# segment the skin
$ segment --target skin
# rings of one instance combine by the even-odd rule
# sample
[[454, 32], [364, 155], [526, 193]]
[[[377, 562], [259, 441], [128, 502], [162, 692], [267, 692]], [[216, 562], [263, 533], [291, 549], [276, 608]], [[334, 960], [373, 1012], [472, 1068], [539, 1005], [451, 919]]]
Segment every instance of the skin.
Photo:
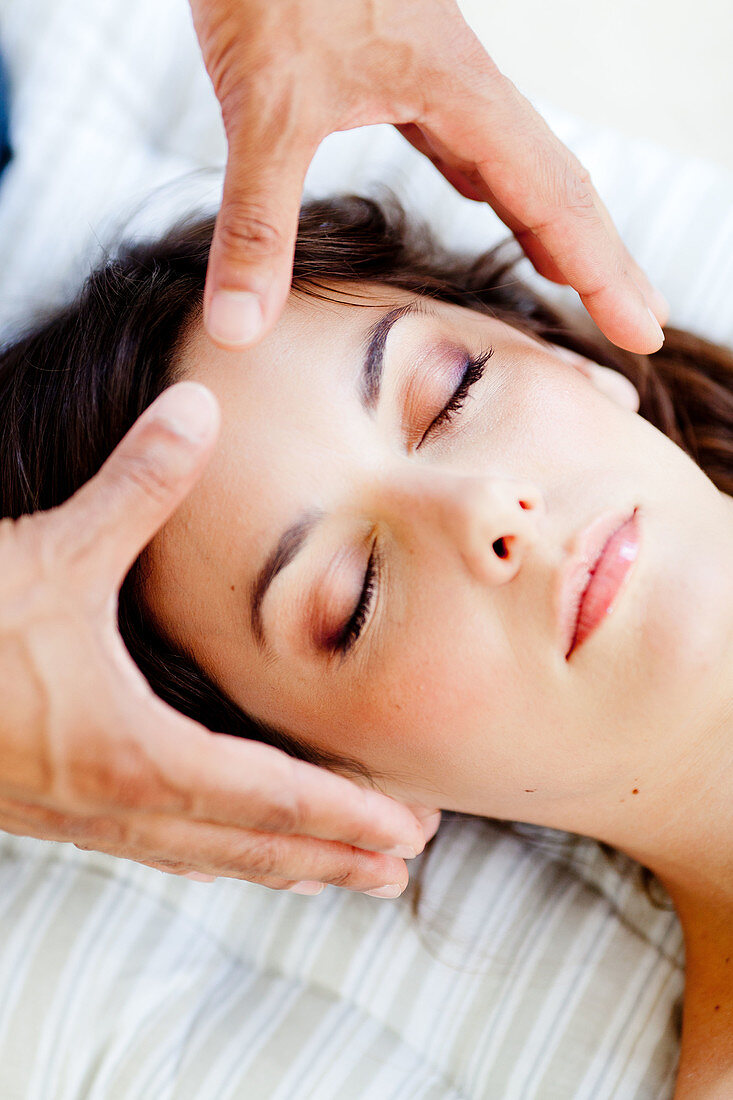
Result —
[[463, 196], [489, 204], [511, 230], [538, 271], [551, 280], [572, 285], [601, 330], [617, 345], [643, 353], [660, 348], [669, 307], [624, 246], [584, 166], [557, 138], [529, 102], [499, 70], [465, 20], [455, 0], [249, 0], [189, 0], [206, 68], [220, 104], [229, 147], [222, 201], [209, 260], [204, 311], [208, 334], [222, 347], [244, 347], [272, 330], [289, 295], [295, 239], [305, 175], [319, 144], [333, 132], [379, 123], [391, 123]]
[[[249, 879], [272, 888], [314, 893], [326, 882], [361, 890], [407, 884], [406, 864], [435, 832], [441, 817], [417, 802], [407, 807], [256, 743], [219, 741], [156, 700], [126, 652], [116, 629], [115, 606], [125, 571], [198, 478], [216, 442], [218, 409], [199, 387], [169, 392], [134, 426], [95, 478], [53, 512], [0, 521], [0, 681], [6, 688], [0, 723], [0, 829], [133, 859], [175, 874], [219, 874]], [[401, 0], [352, 0], [336, 7], [328, 0], [191, 0], [192, 15], [208, 71], [220, 102], [229, 145], [223, 202], [209, 264], [205, 307], [210, 334], [227, 345], [249, 343], [274, 325], [289, 291], [294, 239], [305, 171], [321, 139], [336, 130], [390, 120], [462, 193], [493, 205], [542, 274], [573, 285], [604, 332], [620, 345], [646, 351], [660, 346], [667, 307], [622, 243], [586, 172], [488, 57], [451, 0], [407, 5]]]
[[131, 565], [198, 478], [213, 450], [221, 421], [216, 397], [198, 383], [184, 381], [166, 390], [137, 421], [97, 473], [63, 507], [0, 522], [0, 682], [7, 688], [0, 714], [0, 830], [68, 843], [144, 863], [175, 875], [195, 871], [248, 879], [275, 889], [291, 888], [303, 877], [367, 892], [386, 883], [406, 883], [405, 852], [394, 845], [410, 845], [413, 856], [437, 827], [439, 817], [420, 823], [404, 805], [258, 742], [213, 735], [157, 699], [131, 658], [117, 629], [118, 590]]
[[[254, 349], [227, 352], [210, 344], [199, 320], [188, 335], [180, 364], [184, 376], [204, 383], [219, 398], [223, 417], [220, 445], [194, 489], [147, 550], [147, 602], [163, 631], [189, 651], [228, 694], [253, 715], [297, 734], [320, 748], [357, 757], [379, 774], [378, 787], [395, 798], [467, 813], [533, 822], [591, 835], [620, 847], [658, 872], [679, 907], [690, 959], [682, 1061], [697, 1095], [699, 1063], [710, 1067], [711, 997], [715, 998], [720, 1073], [730, 1064], [731, 982], [721, 979], [733, 901], [724, 884], [733, 880], [728, 843], [708, 844], [712, 827], [724, 842], [730, 835], [730, 688], [733, 681], [733, 504], [683, 451], [637, 414], [638, 394], [620, 374], [534, 339], [489, 316], [447, 303], [424, 304], [397, 322], [387, 340], [382, 398], [373, 418], [359, 404], [357, 382], [367, 330], [388, 310], [415, 300], [409, 293], [368, 284], [340, 286], [338, 303], [291, 295], [278, 327]], [[642, 547], [615, 610], [567, 661], [552, 602], [553, 585], [578, 533], [606, 509], [640, 507]], [[252, 632], [248, 602], [255, 572], [285, 527], [314, 507], [327, 513], [298, 554], [275, 578], [261, 606], [267, 649], [261, 650]], [[340, 662], [321, 645], [348, 620], [358, 600], [374, 534], [384, 559], [383, 574], [370, 619], [348, 658]], [[422, 435], [456, 388], [464, 358], [491, 346], [494, 352], [461, 411], [432, 435]], [[502, 559], [492, 546], [502, 536], [509, 553]]]
[[[6, 688], [0, 723], [0, 830], [73, 843], [179, 874], [208, 872], [249, 879], [275, 889], [317, 890], [324, 881], [360, 890], [408, 881], [404, 859], [416, 855], [438, 827], [440, 816], [418, 802], [406, 807], [255, 743], [219, 741], [156, 700], [124, 649], [114, 621], [117, 594], [127, 568], [195, 483], [214, 447], [218, 421], [217, 407], [199, 388], [166, 393], [128, 434], [95, 478], [53, 512], [0, 522], [0, 681]], [[602, 331], [618, 345], [645, 352], [660, 347], [668, 306], [626, 250], [586, 171], [491, 61], [452, 0], [351, 0], [336, 6], [329, 0], [190, 0], [194, 24], [220, 105], [229, 145], [224, 193], [207, 275], [205, 310], [210, 336], [227, 346], [251, 343], [275, 325], [289, 292], [295, 234], [305, 172], [320, 141], [335, 130], [390, 121], [464, 196], [488, 202], [511, 229], [540, 273], [573, 286]]]

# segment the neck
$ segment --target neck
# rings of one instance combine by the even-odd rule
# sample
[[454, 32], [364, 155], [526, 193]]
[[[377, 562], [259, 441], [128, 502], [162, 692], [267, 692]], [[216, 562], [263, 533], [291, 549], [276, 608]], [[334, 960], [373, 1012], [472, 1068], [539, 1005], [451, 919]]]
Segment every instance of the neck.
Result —
[[[733, 750], [733, 703], [730, 699], [722, 727], [707, 730], [687, 751], [683, 765], [667, 771], [667, 780], [645, 798], [645, 807], [634, 802], [634, 813], [599, 836], [652, 870], [668, 891], [681, 921], [685, 941], [686, 969], [682, 1040], [675, 1100], [721, 1100], [733, 1096]], [[726, 670], [733, 685], [733, 660], [729, 660]]]
[[686, 954], [686, 976], [681, 1057], [675, 1100], [715, 1100], [733, 1095], [733, 630], [729, 644], [720, 657], [719, 680], [722, 690], [716, 714], [696, 725], [694, 733], [684, 733], [677, 752], [672, 744], [657, 787], [649, 786], [647, 804], [633, 807], [639, 812], [609, 823], [603, 838], [652, 870], [665, 887], [676, 907], [684, 934]]
[[[728, 701], [719, 727], [705, 727], [692, 743], [687, 744], [684, 758], [655, 790], [649, 792], [649, 804], [644, 808], [641, 821], [628, 818], [618, 823], [611, 842], [648, 867], [661, 879], [679, 909], [681, 918], [691, 909], [733, 912], [733, 695]], [[733, 657], [731, 653], [729, 681], [733, 685]]]
[[[709, 711], [690, 714], [686, 726], [666, 735], [663, 754], [658, 743], [652, 746], [652, 755], [646, 758], [644, 790], [634, 802], [632, 813], [627, 800], [622, 813], [610, 812], [603, 822], [603, 839], [621, 849], [651, 869], [663, 883], [675, 902], [691, 943], [695, 926], [706, 922], [717, 929], [720, 914], [733, 912], [733, 574], [729, 586], [718, 597], [730, 606], [730, 630], [704, 671], [712, 686]], [[733, 497], [721, 495], [730, 522], [731, 544], [733, 549]]]

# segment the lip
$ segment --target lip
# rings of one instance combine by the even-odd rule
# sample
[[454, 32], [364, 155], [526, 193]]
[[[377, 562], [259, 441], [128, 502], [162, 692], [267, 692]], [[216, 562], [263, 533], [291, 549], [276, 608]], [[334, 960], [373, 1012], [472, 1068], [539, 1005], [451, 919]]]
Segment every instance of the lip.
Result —
[[640, 539], [638, 510], [636, 506], [631, 512], [606, 511], [599, 516], [575, 537], [570, 553], [570, 558], [560, 572], [556, 592], [555, 604], [561, 643], [566, 660], [613, 610], [621, 587], [638, 554]]

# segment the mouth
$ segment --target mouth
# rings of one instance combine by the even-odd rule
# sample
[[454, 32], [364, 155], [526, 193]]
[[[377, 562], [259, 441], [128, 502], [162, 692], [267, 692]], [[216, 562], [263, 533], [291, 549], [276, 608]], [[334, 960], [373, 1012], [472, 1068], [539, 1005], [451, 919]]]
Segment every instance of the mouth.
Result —
[[559, 630], [566, 660], [613, 611], [626, 578], [638, 555], [641, 539], [638, 505], [632, 513], [604, 512], [576, 537], [573, 555], [560, 573], [556, 596]]

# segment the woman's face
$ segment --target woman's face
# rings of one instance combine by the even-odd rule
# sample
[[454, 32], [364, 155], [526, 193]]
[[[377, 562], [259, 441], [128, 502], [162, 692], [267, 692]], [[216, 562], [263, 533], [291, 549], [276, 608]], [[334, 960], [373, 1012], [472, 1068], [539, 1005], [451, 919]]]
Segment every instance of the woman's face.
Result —
[[[197, 325], [182, 353], [183, 374], [210, 387], [221, 403], [223, 423], [219, 444], [200, 482], [150, 546], [147, 599], [165, 634], [184, 646], [228, 695], [250, 713], [323, 749], [356, 758], [381, 774], [379, 788], [402, 799], [454, 810], [588, 830], [582, 815], [640, 788], [678, 732], [709, 719], [725, 705], [720, 655], [731, 652], [731, 503], [678, 447], [636, 414], [638, 394], [621, 375], [534, 339], [485, 314], [372, 284], [341, 285], [341, 302], [292, 295], [275, 332], [244, 353], [218, 349]], [[557, 580], [586, 526], [609, 509], [628, 515], [639, 508], [641, 547], [614, 609], [568, 660], [558, 618]], [[469, 362], [491, 350], [480, 377], [478, 367], [462, 408], [443, 413]], [[370, 597], [366, 611], [355, 612], [363, 595]]]

